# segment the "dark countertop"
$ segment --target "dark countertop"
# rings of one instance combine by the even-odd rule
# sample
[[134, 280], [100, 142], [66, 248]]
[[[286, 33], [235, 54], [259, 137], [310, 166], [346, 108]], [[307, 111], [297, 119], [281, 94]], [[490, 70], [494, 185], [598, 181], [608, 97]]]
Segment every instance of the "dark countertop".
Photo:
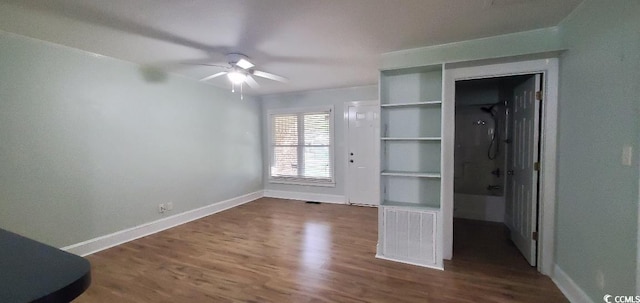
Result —
[[91, 281], [90, 264], [86, 259], [63, 251], [58, 249], [4, 230], [0, 228], [0, 303], [54, 302], [69, 302], [84, 292], [89, 286]]

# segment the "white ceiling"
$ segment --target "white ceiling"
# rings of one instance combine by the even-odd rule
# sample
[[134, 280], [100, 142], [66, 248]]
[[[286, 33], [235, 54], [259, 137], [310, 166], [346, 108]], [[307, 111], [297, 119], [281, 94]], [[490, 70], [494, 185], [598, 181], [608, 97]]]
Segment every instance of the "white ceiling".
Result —
[[[291, 81], [285, 84], [258, 78], [261, 87], [248, 93], [263, 94], [373, 84], [377, 82], [378, 59], [381, 53], [547, 27], [556, 25], [583, 0], [243, 0], [0, 0], [0, 29], [85, 50], [90, 52], [134, 62], [197, 79], [220, 71], [214, 67], [202, 67], [183, 64], [196, 62], [211, 63], [224, 61], [224, 53], [240, 52], [249, 56], [258, 69], [288, 77]], [[224, 76], [210, 82], [229, 89], [230, 85]]]

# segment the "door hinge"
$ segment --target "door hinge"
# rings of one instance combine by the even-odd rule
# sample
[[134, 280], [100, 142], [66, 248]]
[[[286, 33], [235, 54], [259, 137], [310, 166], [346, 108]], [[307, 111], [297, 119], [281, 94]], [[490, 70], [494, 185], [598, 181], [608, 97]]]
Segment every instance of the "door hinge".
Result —
[[537, 91], [535, 94], [535, 96], [536, 100], [541, 101], [542, 101], [542, 91]]
[[536, 231], [532, 233], [532, 240], [537, 241], [538, 239], [538, 232]]
[[540, 164], [539, 162], [535, 162], [534, 165], [534, 169], [535, 171], [539, 171], [540, 169]]

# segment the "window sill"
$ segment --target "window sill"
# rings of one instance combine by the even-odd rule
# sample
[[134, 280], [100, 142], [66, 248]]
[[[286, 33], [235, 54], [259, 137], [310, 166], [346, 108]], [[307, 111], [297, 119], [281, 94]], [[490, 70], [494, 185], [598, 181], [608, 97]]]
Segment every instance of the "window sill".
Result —
[[294, 185], [307, 186], [328, 187], [335, 187], [335, 182], [309, 182], [301, 181], [287, 180], [269, 179], [269, 183]]

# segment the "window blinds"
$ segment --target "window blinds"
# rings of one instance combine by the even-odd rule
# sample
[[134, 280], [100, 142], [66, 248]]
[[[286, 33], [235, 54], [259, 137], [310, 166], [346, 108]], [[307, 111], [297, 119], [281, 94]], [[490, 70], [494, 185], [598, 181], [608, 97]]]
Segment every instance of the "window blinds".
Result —
[[271, 179], [283, 179], [293, 181], [328, 183], [333, 183], [331, 150], [331, 111], [320, 112], [272, 115], [272, 146]]

